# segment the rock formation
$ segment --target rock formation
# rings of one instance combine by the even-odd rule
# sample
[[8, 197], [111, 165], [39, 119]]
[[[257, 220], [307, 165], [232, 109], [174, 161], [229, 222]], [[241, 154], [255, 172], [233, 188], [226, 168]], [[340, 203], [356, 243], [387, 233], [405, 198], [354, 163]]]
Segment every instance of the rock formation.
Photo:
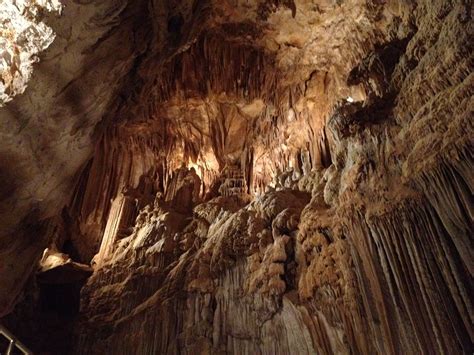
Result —
[[466, 354], [474, 352], [473, 305], [474, 166], [473, 83], [474, 25], [470, 1], [317, 0], [47, 1], [8, 1], [0, 6], [0, 43], [7, 44], [1, 53], [0, 110], [0, 310], [1, 321], [35, 352], [86, 354]]

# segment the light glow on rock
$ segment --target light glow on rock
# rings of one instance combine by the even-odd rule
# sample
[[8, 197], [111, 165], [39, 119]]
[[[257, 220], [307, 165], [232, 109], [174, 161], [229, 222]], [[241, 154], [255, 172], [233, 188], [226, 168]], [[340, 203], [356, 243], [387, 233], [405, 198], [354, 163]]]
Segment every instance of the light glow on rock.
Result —
[[48, 27], [41, 19], [42, 14], [46, 11], [55, 13], [59, 15], [62, 9], [61, 3], [57, 0], [39, 0], [35, 1], [23, 0], [8, 0], [0, 2], [0, 107], [4, 106], [7, 102], [11, 101], [13, 97], [24, 92], [31, 77], [33, 70], [33, 63], [38, 62], [38, 54], [48, 48], [55, 39], [55, 34], [52, 28]]

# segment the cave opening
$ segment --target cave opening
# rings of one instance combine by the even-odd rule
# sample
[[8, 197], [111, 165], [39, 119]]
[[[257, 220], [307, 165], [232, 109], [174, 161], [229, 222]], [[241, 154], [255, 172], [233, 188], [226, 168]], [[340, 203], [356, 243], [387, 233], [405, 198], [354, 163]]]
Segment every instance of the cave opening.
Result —
[[[424, 0], [408, 1], [206, 0], [40, 1], [5, 1], [0, 4], [0, 203], [0, 324], [14, 333], [14, 341], [39, 354], [409, 354], [469, 354], [473, 352], [473, 153], [473, 27], [471, 5], [464, 1]], [[0, 338], [0, 355], [11, 340]]]

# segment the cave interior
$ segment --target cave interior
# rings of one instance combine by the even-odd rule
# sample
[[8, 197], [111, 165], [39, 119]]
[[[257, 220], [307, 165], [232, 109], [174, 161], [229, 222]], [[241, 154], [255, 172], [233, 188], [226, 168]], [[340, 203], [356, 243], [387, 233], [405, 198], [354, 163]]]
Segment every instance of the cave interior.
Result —
[[271, 354], [474, 354], [474, 258], [474, 119], [474, 27], [471, 0], [5, 0], [0, 3], [0, 329], [0, 354]]

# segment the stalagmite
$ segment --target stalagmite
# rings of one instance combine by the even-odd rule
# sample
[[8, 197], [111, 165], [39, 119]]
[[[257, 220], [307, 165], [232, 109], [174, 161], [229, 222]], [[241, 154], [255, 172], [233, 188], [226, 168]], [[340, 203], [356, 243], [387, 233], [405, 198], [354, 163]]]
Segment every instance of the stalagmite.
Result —
[[35, 1], [5, 0], [0, 6], [0, 224], [0, 324], [36, 354], [472, 354], [474, 350], [474, 254], [474, 140], [473, 9], [469, 1], [420, 0], [414, 1], [205, 0]]

